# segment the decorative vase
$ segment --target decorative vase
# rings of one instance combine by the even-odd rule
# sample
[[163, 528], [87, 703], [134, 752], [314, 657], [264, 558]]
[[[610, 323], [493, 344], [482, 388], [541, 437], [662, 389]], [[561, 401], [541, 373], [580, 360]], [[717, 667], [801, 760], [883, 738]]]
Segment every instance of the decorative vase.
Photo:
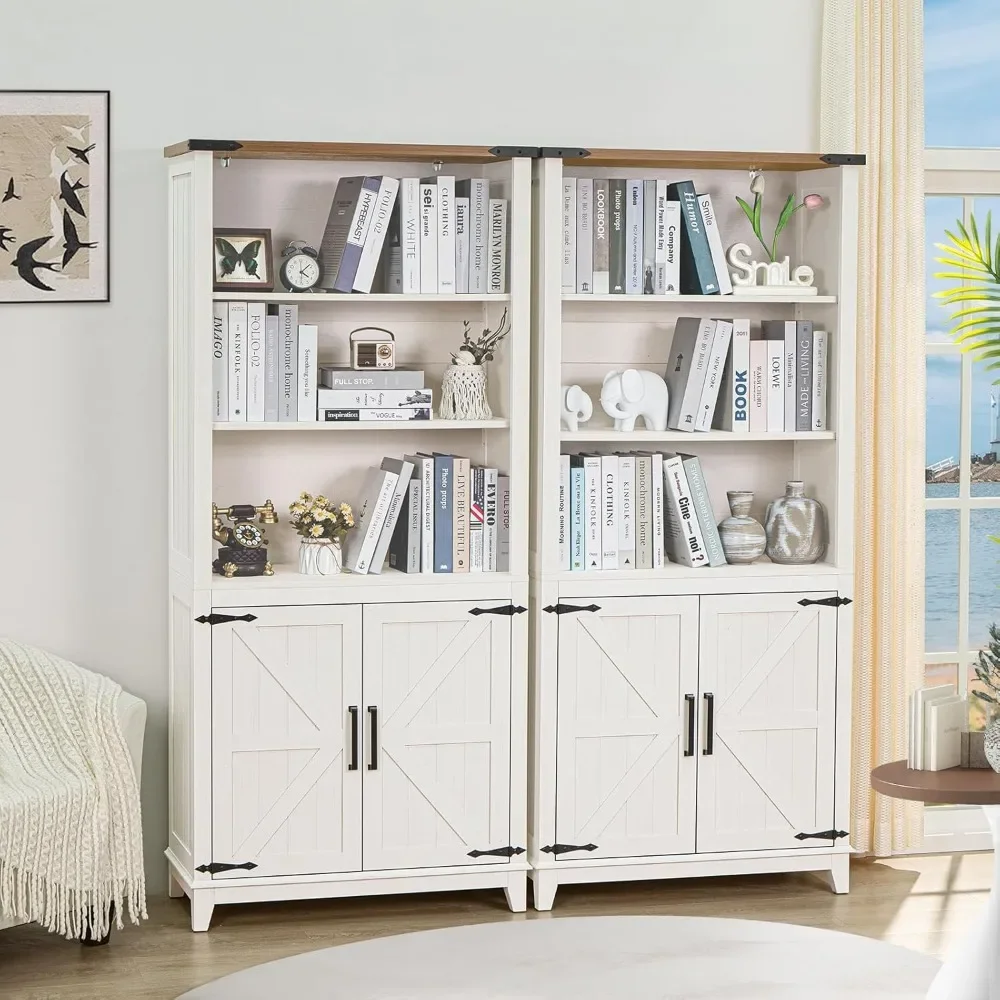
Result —
[[439, 417], [443, 419], [464, 420], [488, 420], [494, 416], [487, 400], [487, 376], [485, 368], [481, 365], [471, 364], [452, 364], [446, 369], [443, 377], [439, 410]]
[[825, 510], [820, 502], [804, 495], [804, 485], [802, 481], [789, 481], [786, 485], [786, 494], [768, 505], [764, 524], [767, 541], [766, 552], [772, 562], [785, 565], [815, 563], [825, 555], [827, 544], [827, 526]]
[[735, 564], [748, 564], [754, 562], [765, 550], [766, 538], [764, 529], [760, 523], [750, 515], [754, 495], [753, 491], [728, 491], [727, 495], [731, 514], [719, 524], [719, 533], [723, 549], [728, 563]]
[[305, 575], [335, 575], [342, 572], [342, 551], [341, 544], [338, 540], [330, 539], [315, 539], [301, 538], [299, 549], [299, 573]]
[[1000, 717], [994, 719], [986, 727], [983, 738], [983, 745], [986, 758], [992, 768], [996, 772], [1000, 772]]

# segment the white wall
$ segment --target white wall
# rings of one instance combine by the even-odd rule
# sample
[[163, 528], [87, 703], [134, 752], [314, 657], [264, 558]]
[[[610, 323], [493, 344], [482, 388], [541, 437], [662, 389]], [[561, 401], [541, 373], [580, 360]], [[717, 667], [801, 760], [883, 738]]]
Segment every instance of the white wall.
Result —
[[[112, 93], [112, 304], [0, 306], [0, 633], [45, 647], [113, 677], [147, 701], [150, 711], [142, 787], [150, 889], [163, 891], [166, 819], [165, 504], [166, 481], [165, 208], [163, 145], [190, 137], [309, 140], [557, 144], [708, 149], [813, 150], [818, 139], [819, 0], [650, 0], [628, 3], [588, 0], [352, 0], [241, 0], [103, 1], [49, 0], [43, 5], [5, 3], [0, 31], [0, 89], [109, 89]], [[749, 106], [745, 95], [770, 80], [778, 102]]]

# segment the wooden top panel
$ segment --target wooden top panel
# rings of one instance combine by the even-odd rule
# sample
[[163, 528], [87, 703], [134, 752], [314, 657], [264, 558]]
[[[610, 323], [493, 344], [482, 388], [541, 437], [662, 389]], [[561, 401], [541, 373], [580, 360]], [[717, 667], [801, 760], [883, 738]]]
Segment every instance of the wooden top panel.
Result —
[[[393, 161], [412, 161], [432, 163], [439, 160], [445, 163], [479, 163], [494, 162], [510, 157], [493, 155], [488, 147], [446, 145], [347, 143], [249, 141], [218, 140], [187, 140], [165, 147], [164, 156], [172, 157], [197, 149], [210, 149], [217, 158], [225, 157], [255, 159]], [[528, 147], [527, 155], [532, 155], [534, 147]]]
[[829, 160], [823, 159], [823, 154], [805, 153], [664, 150], [593, 148], [588, 157], [566, 158], [564, 162], [570, 166], [607, 167], [627, 166], [661, 168], [729, 170], [740, 169], [761, 169], [773, 171], [798, 171], [825, 168], [842, 164], [844, 157], [834, 156]]
[[877, 767], [872, 771], [871, 784], [875, 790], [890, 797], [942, 804], [974, 804], [981, 805], [1000, 804], [1000, 775], [990, 769], [966, 768], [953, 768], [941, 771], [926, 771], [909, 769], [905, 761], [896, 761]]

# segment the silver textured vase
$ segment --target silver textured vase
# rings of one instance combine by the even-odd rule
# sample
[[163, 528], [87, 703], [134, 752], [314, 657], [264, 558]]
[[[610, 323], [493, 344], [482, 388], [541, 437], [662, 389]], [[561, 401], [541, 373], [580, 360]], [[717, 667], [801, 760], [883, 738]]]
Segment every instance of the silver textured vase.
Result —
[[731, 516], [724, 519], [719, 525], [720, 540], [728, 563], [735, 564], [749, 564], [758, 559], [765, 550], [766, 542], [765, 530], [759, 522], [749, 515], [755, 494], [751, 491], [728, 491], [727, 495]]
[[983, 741], [984, 751], [987, 760], [992, 768], [996, 772], [1000, 772], [1000, 719], [994, 719], [985, 729]]
[[804, 495], [804, 485], [802, 481], [789, 481], [786, 485], [786, 494], [768, 505], [764, 524], [767, 542], [766, 551], [771, 561], [780, 564], [808, 564], [817, 562], [825, 555], [827, 544], [827, 524], [825, 510], [820, 502]]

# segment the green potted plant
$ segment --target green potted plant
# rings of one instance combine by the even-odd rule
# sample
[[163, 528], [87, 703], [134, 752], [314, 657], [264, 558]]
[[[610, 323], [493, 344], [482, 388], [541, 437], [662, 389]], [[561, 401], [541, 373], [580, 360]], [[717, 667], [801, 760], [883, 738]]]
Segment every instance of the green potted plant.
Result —
[[983, 742], [984, 753], [993, 770], [1000, 772], [1000, 627], [994, 622], [989, 628], [989, 641], [987, 649], [980, 650], [974, 669], [979, 688], [972, 691], [972, 697], [980, 703], [986, 720]]

